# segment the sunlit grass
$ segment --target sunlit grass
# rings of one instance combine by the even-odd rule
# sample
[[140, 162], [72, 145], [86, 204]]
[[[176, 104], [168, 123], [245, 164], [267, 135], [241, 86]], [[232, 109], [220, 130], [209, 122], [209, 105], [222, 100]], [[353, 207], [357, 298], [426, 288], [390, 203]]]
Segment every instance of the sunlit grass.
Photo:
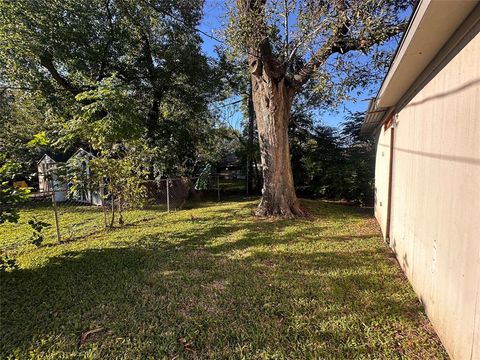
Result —
[[[412, 290], [381, 238], [375, 222], [366, 210], [315, 201], [304, 201], [313, 217], [299, 220], [259, 220], [251, 215], [256, 201], [247, 200], [207, 204], [169, 214], [151, 210], [139, 221], [113, 231], [101, 231], [85, 237], [59, 244], [52, 239], [38, 249], [27, 242], [11, 247], [23, 239], [12, 226], [8, 230], [10, 240], [2, 241], [1, 247], [9, 248], [8, 255], [17, 259], [20, 269], [0, 275], [1, 303], [0, 359], [8, 357], [132, 359], [141, 358], [311, 358], [334, 359], [369, 358], [445, 358], [445, 353], [424, 314]], [[73, 214], [70, 220], [90, 224], [89, 213]], [[94, 329], [99, 330], [79, 345], [81, 334]], [[2, 238], [6, 228], [1, 225]]]

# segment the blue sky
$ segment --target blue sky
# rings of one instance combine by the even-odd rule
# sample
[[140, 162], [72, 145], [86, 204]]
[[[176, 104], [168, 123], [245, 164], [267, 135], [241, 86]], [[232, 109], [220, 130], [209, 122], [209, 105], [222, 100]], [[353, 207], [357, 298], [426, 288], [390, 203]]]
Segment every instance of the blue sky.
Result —
[[[205, 0], [204, 16], [200, 25], [201, 30], [218, 38], [221, 37], [221, 31], [227, 20], [227, 9], [225, 0]], [[333, 111], [317, 115], [316, 120], [328, 126], [337, 126], [343, 121], [349, 112], [362, 111], [366, 111], [368, 104], [368, 100], [371, 96], [371, 92], [364, 90], [358, 97], [356, 102], [350, 101], [346, 101]], [[218, 42], [201, 34], [203, 41], [202, 49], [208, 56], [215, 57], [215, 46], [221, 45]], [[238, 110], [232, 109], [225, 109], [225, 115], [228, 119], [229, 123], [235, 128], [239, 128], [241, 120], [243, 116]], [[372, 84], [370, 89], [376, 92], [380, 84]], [[226, 101], [227, 103], [237, 100], [233, 98]], [[396, 43], [386, 45], [395, 47]]]

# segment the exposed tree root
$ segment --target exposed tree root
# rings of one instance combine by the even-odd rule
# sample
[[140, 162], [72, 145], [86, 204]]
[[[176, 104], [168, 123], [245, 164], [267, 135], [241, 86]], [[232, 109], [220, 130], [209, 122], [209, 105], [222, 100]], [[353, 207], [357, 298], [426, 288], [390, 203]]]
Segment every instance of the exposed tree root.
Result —
[[270, 217], [293, 218], [299, 218], [308, 217], [307, 211], [302, 208], [299, 203], [296, 199], [290, 202], [286, 201], [282, 201], [274, 203], [265, 199], [265, 197], [262, 199], [255, 212], [255, 215], [261, 217]]

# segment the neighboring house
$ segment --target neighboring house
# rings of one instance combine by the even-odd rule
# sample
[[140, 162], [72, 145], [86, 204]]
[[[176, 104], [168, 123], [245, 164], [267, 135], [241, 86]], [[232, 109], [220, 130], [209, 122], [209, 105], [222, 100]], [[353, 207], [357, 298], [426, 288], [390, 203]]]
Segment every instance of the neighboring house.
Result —
[[58, 168], [59, 162], [55, 161], [52, 157], [47, 154], [44, 154], [37, 164], [37, 168], [39, 187], [39, 193], [50, 193], [54, 190], [55, 201], [62, 202], [66, 200], [68, 190], [67, 186], [64, 181], [59, 179], [58, 172]]
[[375, 100], [371, 102], [362, 130], [363, 135], [375, 135], [378, 140], [376, 159], [375, 188], [375, 213], [385, 238], [394, 251], [399, 262], [424, 306], [427, 314], [452, 359], [480, 359], [480, 34], [480, 6], [478, 1], [444, 1], [424, 0], [419, 2], [387, 75]]
[[[75, 189], [71, 189], [73, 184], [69, 183], [70, 195], [76, 201], [88, 203], [96, 205], [103, 205], [104, 188], [102, 183], [97, 188], [93, 190], [87, 186], [82, 187], [80, 182]], [[89, 183], [89, 179], [92, 175], [89, 163], [95, 156], [91, 153], [81, 148], [79, 148], [69, 159], [67, 162], [71, 167], [75, 167], [82, 177]]]
[[[52, 192], [52, 186], [55, 191], [55, 201], [62, 202], [68, 199], [80, 202], [98, 205], [103, 205], [104, 186], [101, 183], [98, 188], [92, 191], [86, 184], [82, 186], [81, 179], [85, 179], [85, 183], [87, 183], [91, 173], [89, 163], [94, 156], [93, 154], [80, 148], [65, 162], [67, 166], [59, 161], [55, 161], [52, 157], [46, 154], [42, 157], [38, 163], [39, 192]], [[76, 175], [77, 179], [74, 186], [72, 178]], [[75, 168], [75, 172], [70, 171]], [[60, 173], [65, 173], [61, 177]]]

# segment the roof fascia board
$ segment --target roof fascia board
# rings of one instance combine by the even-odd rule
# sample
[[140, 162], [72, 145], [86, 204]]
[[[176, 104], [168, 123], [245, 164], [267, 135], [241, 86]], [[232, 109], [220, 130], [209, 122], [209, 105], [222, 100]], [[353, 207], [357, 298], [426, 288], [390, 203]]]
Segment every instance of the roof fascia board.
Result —
[[480, 31], [480, 3], [479, 3], [449, 39], [442, 48], [424, 70], [417, 78], [405, 94], [400, 98], [395, 107], [395, 111], [398, 112], [406, 106], [411, 100], [460, 50], [462, 48], [468, 43], [470, 39], [476, 36]]
[[402, 110], [411, 100], [445, 65], [445, 64], [452, 59], [450, 58], [459, 52], [459, 48], [463, 48], [468, 43], [469, 39], [477, 35], [480, 31], [480, 3], [479, 3], [455, 32], [435, 57], [428, 65], [404, 95], [400, 99], [396, 105], [389, 108], [381, 108], [386, 111], [381, 121], [377, 127], [379, 130], [387, 118], [391, 115], [393, 111], [398, 112]]
[[388, 72], [382, 83], [377, 95], [377, 104], [381, 96], [389, 85], [391, 80], [403, 57], [420, 23], [424, 16], [427, 9], [431, 2], [431, 0], [420, 0], [420, 1], [416, 8], [409, 24], [406, 30], [405, 35], [402, 39]]
[[479, 1], [459, 0], [461, 1], [422, 0], [418, 5], [410, 24], [384, 81], [377, 95], [377, 107], [385, 108], [396, 105], [400, 99], [432, 61], [477, 5]]

